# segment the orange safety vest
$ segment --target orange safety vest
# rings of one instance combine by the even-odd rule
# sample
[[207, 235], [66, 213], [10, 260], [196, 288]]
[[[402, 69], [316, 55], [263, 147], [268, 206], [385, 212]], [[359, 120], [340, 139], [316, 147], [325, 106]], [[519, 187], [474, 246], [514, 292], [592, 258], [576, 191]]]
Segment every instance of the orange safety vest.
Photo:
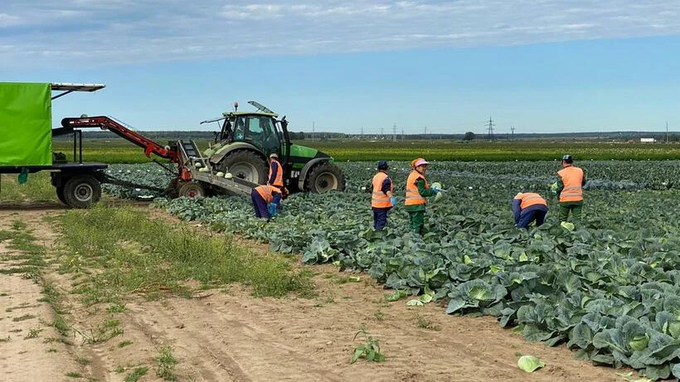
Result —
[[583, 176], [583, 170], [576, 167], [570, 166], [562, 169], [558, 173], [562, 180], [564, 187], [560, 194], [559, 202], [577, 202], [583, 200], [583, 192], [582, 188]]
[[419, 179], [423, 179], [425, 182], [425, 187], [429, 189], [429, 184], [425, 178], [422, 174], [415, 170], [410, 173], [407, 179], [406, 187], [405, 202], [405, 206], [414, 205], [423, 205], [427, 203], [425, 197], [421, 196], [418, 190], [418, 188], [415, 182]]
[[524, 209], [531, 206], [536, 205], [543, 205], [547, 206], [546, 200], [536, 193], [520, 193], [513, 199], [517, 199], [521, 200], [520, 209]]
[[[382, 185], [384, 181], [388, 176], [385, 172], [379, 171], [373, 178], [372, 182], [373, 186], [371, 206], [375, 208], [387, 208], [392, 207], [391, 201], [389, 196], [385, 194], [382, 190]], [[390, 193], [393, 189], [393, 186], [394, 185], [390, 184]]]
[[[278, 170], [274, 181], [271, 185], [275, 186], [280, 188], [284, 186], [283, 179], [283, 169], [280, 163], [276, 159], [272, 159], [271, 161], [277, 163], [278, 167]], [[270, 162], [268, 179], [271, 179], [272, 173], [272, 167]]]
[[255, 189], [266, 202], [269, 203], [273, 200], [273, 193], [279, 193], [279, 190], [273, 186], [267, 185], [260, 185], [255, 188]]

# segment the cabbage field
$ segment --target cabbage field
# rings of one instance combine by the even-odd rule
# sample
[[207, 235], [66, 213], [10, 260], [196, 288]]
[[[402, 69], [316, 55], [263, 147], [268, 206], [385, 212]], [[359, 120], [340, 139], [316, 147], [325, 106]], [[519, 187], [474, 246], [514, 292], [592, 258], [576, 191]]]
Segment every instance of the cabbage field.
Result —
[[[680, 161], [594, 161], [575, 163], [586, 170], [588, 179], [583, 223], [572, 229], [557, 223], [557, 199], [548, 193], [549, 185], [555, 181], [560, 162], [434, 162], [427, 175], [430, 181], [439, 181], [449, 193], [436, 203], [429, 204], [426, 221], [427, 232], [422, 238], [408, 231], [408, 216], [403, 207], [404, 182], [409, 172], [406, 162], [393, 162], [390, 169], [400, 203], [389, 215], [387, 230], [373, 231], [369, 192], [364, 191], [374, 173], [374, 163], [358, 162], [338, 163], [347, 175], [347, 191], [327, 194], [295, 194], [283, 202], [283, 211], [270, 224], [256, 218], [248, 197], [219, 197], [200, 199], [157, 199], [154, 205], [187, 220], [196, 220], [222, 231], [269, 243], [273, 251], [285, 254], [301, 254], [305, 264], [335, 262], [341, 270], [365, 272], [394, 291], [390, 299], [402, 298], [411, 306], [440, 300], [449, 314], [483, 314], [497, 317], [500, 325], [519, 332], [530, 341], [542, 341], [551, 346], [563, 344], [576, 351], [576, 356], [600, 364], [632, 367], [654, 380], [680, 374], [680, 231], [678, 199], [680, 195]], [[545, 226], [523, 231], [514, 227], [510, 201], [518, 191], [533, 190], [547, 197], [551, 208]], [[168, 173], [155, 164], [111, 166], [111, 175], [145, 181], [154, 186], [166, 184]], [[110, 187], [106, 191], [117, 196], [135, 197], [146, 193]]]

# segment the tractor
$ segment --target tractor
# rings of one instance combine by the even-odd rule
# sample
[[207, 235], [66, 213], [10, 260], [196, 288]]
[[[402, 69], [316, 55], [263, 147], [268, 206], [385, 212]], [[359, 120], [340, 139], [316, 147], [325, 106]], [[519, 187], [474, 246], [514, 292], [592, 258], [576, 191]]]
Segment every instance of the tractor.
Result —
[[238, 111], [238, 103], [234, 103], [234, 111], [224, 112], [222, 117], [200, 123], [221, 122], [221, 130], [216, 134], [215, 141], [203, 154], [214, 168], [225, 173], [231, 173], [233, 177], [257, 184], [266, 184], [268, 173], [268, 156], [276, 152], [283, 168], [284, 183], [289, 192], [311, 192], [322, 193], [334, 190], [345, 190], [345, 178], [343, 172], [333, 163], [330, 156], [315, 149], [291, 143], [287, 128], [288, 122], [285, 116], [278, 120], [278, 115], [266, 107], [255, 101], [248, 102], [258, 110], [248, 112]]

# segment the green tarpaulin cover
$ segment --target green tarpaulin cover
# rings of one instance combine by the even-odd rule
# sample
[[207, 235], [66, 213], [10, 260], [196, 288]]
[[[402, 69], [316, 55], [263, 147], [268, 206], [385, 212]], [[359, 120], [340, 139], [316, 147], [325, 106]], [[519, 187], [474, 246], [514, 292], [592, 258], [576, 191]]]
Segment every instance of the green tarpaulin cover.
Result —
[[0, 82], [0, 166], [52, 166], [51, 87], [49, 83], [6, 83]]

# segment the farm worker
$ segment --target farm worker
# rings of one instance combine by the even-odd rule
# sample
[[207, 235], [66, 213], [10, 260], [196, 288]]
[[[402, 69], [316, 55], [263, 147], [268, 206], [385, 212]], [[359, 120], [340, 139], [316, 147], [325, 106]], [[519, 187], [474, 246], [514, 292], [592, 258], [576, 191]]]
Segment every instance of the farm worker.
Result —
[[255, 211], [256, 217], [269, 219], [276, 214], [276, 208], [281, 201], [282, 195], [278, 188], [268, 185], [261, 185], [254, 188], [251, 193], [251, 197]]
[[268, 180], [267, 184], [274, 186], [280, 189], [284, 186], [283, 179], [283, 169], [278, 159], [278, 155], [275, 153], [271, 153], [269, 157], [269, 173]]
[[580, 221], [583, 203], [583, 187], [586, 182], [584, 171], [580, 168], [573, 166], [573, 159], [571, 155], [564, 155], [562, 159], [562, 169], [558, 172], [559, 178], [556, 192], [559, 197], [559, 218], [561, 222], [566, 222], [571, 211], [575, 221]]
[[521, 192], [514, 197], [512, 207], [515, 223], [520, 228], [527, 228], [534, 220], [536, 223], [536, 227], [541, 226], [544, 222], [548, 209], [546, 200], [536, 193], [528, 192], [521, 193]]
[[373, 177], [372, 184], [372, 198], [371, 205], [374, 217], [374, 228], [377, 230], [382, 230], [386, 225], [388, 212], [396, 203], [396, 199], [393, 195], [393, 186], [391, 178], [387, 175], [388, 163], [384, 160], [380, 160], [377, 167], [378, 173]]
[[439, 191], [436, 187], [430, 188], [425, 176], [429, 163], [424, 158], [417, 158], [410, 163], [413, 170], [407, 178], [406, 187], [405, 202], [406, 210], [409, 214], [410, 218], [411, 229], [417, 233], [422, 235], [424, 228], [424, 218], [426, 201], [426, 197], [432, 196], [436, 195]]

